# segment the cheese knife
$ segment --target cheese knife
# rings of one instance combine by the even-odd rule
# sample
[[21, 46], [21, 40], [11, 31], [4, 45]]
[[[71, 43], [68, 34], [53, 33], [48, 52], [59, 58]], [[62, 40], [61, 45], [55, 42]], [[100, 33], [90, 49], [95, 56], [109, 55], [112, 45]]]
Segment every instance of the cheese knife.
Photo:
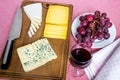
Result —
[[14, 40], [18, 38], [19, 38], [21, 32], [22, 22], [22, 12], [21, 7], [18, 7], [13, 21], [10, 31], [8, 40], [7, 41], [7, 42], [4, 52], [1, 65], [1, 69], [7, 69], [9, 66], [12, 54]]

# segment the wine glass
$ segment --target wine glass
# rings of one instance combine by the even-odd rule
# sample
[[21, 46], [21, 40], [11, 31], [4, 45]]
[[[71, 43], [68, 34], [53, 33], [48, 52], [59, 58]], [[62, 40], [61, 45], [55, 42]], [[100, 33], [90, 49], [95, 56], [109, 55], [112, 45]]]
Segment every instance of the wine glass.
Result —
[[92, 49], [88, 47], [83, 47], [84, 43], [78, 43], [76, 44], [71, 48], [69, 61], [70, 61], [69, 69], [70, 73], [71, 76], [75, 78], [81, 77], [85, 72], [84, 71], [84, 67], [85, 69], [88, 65], [89, 67], [89, 63], [90, 65], [92, 58], [92, 54], [91, 56], [92, 52]]

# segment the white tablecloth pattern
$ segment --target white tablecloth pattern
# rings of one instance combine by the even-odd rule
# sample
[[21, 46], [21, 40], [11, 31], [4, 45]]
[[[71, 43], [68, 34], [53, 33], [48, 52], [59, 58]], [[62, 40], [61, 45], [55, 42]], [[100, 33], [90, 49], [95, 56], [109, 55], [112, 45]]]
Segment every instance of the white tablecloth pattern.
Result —
[[118, 45], [119, 47], [117, 47], [115, 51], [114, 50], [113, 54], [106, 63], [97, 75], [94, 80], [120, 80], [120, 44]]
[[[105, 47], [99, 51], [95, 53], [94, 54], [92, 60], [93, 58], [92, 62], [89, 67], [85, 69], [85, 71], [87, 75], [89, 80], [93, 80], [93, 79], [97, 74], [100, 70], [100, 72], [98, 75], [98, 77], [100, 73], [101, 73], [102, 69], [105, 69], [103, 68], [102, 68], [111, 56], [113, 56], [113, 55], [116, 51], [118, 48], [117, 48], [120, 43], [120, 38], [119, 38], [111, 44]], [[97, 78], [96, 80], [98, 79], [99, 80], [109, 80], [107, 79], [99, 79]], [[111, 63], [113, 63], [117, 62], [115, 61], [113, 62]], [[119, 56], [118, 58], [120, 58]], [[114, 67], [113, 65], [112, 67]], [[120, 59], [119, 60], [120, 62]], [[119, 70], [120, 72], [120, 69]]]

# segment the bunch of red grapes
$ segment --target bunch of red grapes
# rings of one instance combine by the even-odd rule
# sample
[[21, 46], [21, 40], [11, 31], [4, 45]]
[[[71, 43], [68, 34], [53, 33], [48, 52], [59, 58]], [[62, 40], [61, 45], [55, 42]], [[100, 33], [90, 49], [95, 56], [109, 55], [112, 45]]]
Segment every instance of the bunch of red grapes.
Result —
[[93, 43], [96, 39], [100, 40], [107, 39], [110, 37], [109, 29], [112, 25], [112, 23], [111, 23], [109, 18], [108, 18], [106, 13], [102, 13], [99, 11], [95, 11], [94, 14], [89, 14], [82, 16], [79, 17], [80, 24], [77, 28], [77, 34], [75, 35], [77, 39], [78, 44], [79, 43], [83, 43], [84, 45], [81, 46], [86, 47], [91, 47], [92, 45], [92, 41]]

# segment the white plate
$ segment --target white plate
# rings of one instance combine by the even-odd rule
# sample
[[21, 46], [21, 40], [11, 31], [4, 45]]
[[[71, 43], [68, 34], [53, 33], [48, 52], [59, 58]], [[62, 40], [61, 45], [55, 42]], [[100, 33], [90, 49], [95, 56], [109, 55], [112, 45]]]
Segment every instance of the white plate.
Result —
[[[98, 41], [93, 42], [92, 48], [100, 48], [104, 47], [113, 42], [116, 37], [116, 30], [115, 26], [111, 20], [112, 24], [113, 25], [109, 28], [110, 38], [106, 40], [105, 39], [101, 40], [96, 40]], [[77, 33], [77, 29], [76, 31], [77, 28], [80, 24], [79, 17], [82, 16], [86, 15], [87, 14], [94, 14], [92, 13], [84, 13], [86, 14], [82, 14], [76, 17], [73, 22], [72, 25], [71, 30], [73, 35], [76, 40], [77, 40], [75, 36]]]

